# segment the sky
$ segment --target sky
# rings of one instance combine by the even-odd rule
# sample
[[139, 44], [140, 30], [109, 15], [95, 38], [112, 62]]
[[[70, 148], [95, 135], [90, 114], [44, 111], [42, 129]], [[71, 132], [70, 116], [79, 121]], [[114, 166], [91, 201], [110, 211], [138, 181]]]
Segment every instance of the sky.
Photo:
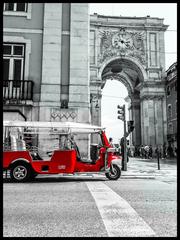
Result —
[[[170, 66], [170, 65], [177, 61], [177, 3], [133, 3], [111, 3], [93, 3], [89, 5], [90, 7], [90, 14], [96, 13], [102, 15], [116, 16], [139, 17], [144, 17], [148, 15], [151, 17], [164, 18], [164, 24], [169, 26], [165, 34], [165, 63], [166, 71]], [[114, 142], [116, 144], [123, 135], [123, 122], [117, 118], [117, 105], [126, 105], [126, 120], [129, 120], [129, 116], [127, 107], [128, 103], [124, 99], [128, 94], [126, 87], [121, 83], [115, 80], [108, 80], [102, 92], [102, 126], [106, 127], [106, 132], [108, 137], [112, 137]]]

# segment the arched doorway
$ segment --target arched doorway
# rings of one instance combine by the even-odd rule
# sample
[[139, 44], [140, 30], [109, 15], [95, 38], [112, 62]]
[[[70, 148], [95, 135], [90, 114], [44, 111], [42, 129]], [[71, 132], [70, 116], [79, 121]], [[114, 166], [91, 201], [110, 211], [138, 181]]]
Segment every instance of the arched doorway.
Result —
[[[117, 114], [118, 108], [117, 110], [117, 105], [121, 105], [119, 106], [125, 105], [126, 111], [126, 121], [130, 120], [129, 119], [128, 107], [129, 103], [125, 100], [128, 95], [128, 92], [126, 87], [124, 84], [117, 80], [107, 80], [102, 90], [101, 107], [101, 125], [106, 128], [106, 133], [107, 137], [109, 137], [113, 138], [113, 143], [119, 143], [124, 134], [124, 122], [121, 120], [117, 118]], [[130, 137], [129, 135], [128, 140]]]
[[[124, 84], [124, 85], [127, 89], [128, 93], [128, 98], [129, 103], [128, 107], [129, 113], [129, 120], [133, 120], [135, 124], [135, 129], [132, 134], [131, 140], [131, 144], [141, 145], [141, 125], [140, 96], [140, 92], [138, 87], [140, 83], [144, 82], [147, 78], [146, 72], [145, 72], [143, 68], [137, 61], [132, 58], [124, 57], [116, 57], [106, 62], [99, 71], [101, 79], [101, 89], [103, 89], [105, 85], [107, 80], [116, 80]], [[121, 90], [119, 93], [119, 97], [121, 97]]]

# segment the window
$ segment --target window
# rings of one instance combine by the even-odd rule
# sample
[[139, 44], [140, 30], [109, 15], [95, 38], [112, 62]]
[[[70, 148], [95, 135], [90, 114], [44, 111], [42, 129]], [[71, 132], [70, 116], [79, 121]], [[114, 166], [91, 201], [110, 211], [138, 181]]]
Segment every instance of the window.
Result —
[[170, 86], [168, 86], [167, 89], [167, 96], [171, 96], [170, 95], [171, 90], [170, 92]]
[[168, 134], [173, 134], [173, 127], [172, 123], [169, 123], [168, 126]]
[[95, 64], [95, 31], [90, 31], [90, 64]]
[[21, 2], [23, 3], [4, 3], [4, 8], [3, 15], [13, 16], [22, 17], [26, 17], [27, 19], [31, 19], [32, 5], [32, 3], [25, 3]]
[[[4, 43], [3, 48], [3, 80], [17, 80], [15, 81], [21, 80], [23, 79], [24, 67], [24, 59], [25, 55], [24, 54], [25, 50], [25, 46], [24, 44], [20, 44], [12, 43], [14, 44], [8, 43]], [[18, 87], [20, 86], [20, 82], [14, 82], [14, 86]]]
[[169, 120], [172, 116], [172, 107], [170, 103], [168, 106], [168, 118]]
[[27, 12], [27, 3], [4, 3], [4, 11], [8, 11], [21, 12]]
[[177, 91], [177, 83], [176, 81], [174, 87], [175, 91]]
[[151, 66], [156, 66], [157, 64], [157, 46], [156, 41], [157, 41], [156, 37], [156, 33], [150, 33], [150, 39], [149, 37], [150, 43], [150, 62]]

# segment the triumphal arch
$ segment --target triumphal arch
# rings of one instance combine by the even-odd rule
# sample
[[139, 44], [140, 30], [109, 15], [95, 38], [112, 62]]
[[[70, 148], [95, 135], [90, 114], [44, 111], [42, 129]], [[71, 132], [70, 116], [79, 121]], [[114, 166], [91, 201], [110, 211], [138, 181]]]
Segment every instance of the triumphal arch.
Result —
[[91, 123], [101, 125], [101, 102], [102, 90], [105, 85], [107, 80], [117, 80], [124, 84], [128, 90], [129, 106], [129, 112], [130, 120], [134, 120], [135, 125], [135, 129], [132, 134], [132, 144], [137, 145], [146, 144], [154, 146], [158, 144], [163, 144], [166, 140], [166, 119], [165, 88], [164, 78], [165, 70], [165, 57], [164, 34], [168, 26], [163, 24], [163, 19], [159, 18], [153, 18], [149, 16], [145, 17], [121, 17], [104, 16], [96, 14], [90, 16], [90, 91], [91, 113]]

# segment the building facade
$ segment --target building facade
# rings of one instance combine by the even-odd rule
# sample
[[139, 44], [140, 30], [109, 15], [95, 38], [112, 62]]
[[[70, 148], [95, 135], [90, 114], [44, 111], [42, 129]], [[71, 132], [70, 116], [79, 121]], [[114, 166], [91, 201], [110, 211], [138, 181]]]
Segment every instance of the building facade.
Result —
[[166, 139], [167, 133], [165, 84], [163, 78], [165, 68], [164, 33], [168, 26], [163, 24], [163, 19], [147, 17], [121, 17], [104, 16], [96, 14], [90, 16], [88, 3], [4, 3], [3, 22], [3, 41], [4, 49], [3, 58], [4, 70], [3, 83], [4, 119], [14, 119], [36, 121], [74, 121], [101, 125], [101, 92], [108, 79], [121, 81], [127, 88], [130, 100], [130, 120], [134, 120], [135, 124], [132, 140], [135, 145], [146, 144], [154, 145], [163, 143]]
[[166, 72], [167, 73], [166, 82], [166, 100], [167, 118], [167, 139], [168, 145], [172, 147], [173, 149], [173, 154], [176, 155], [175, 148], [177, 148], [177, 61], [170, 66]]
[[87, 4], [39, 3], [4, 3], [4, 10], [3, 28], [4, 34], [3, 40], [4, 46], [4, 109], [5, 113], [4, 118], [10, 117], [10, 109], [16, 109], [24, 115], [27, 120], [40, 120], [50, 121], [51, 119], [64, 121], [68, 119], [75, 120], [81, 122], [89, 122], [89, 67], [88, 62], [89, 48], [89, 17]]

